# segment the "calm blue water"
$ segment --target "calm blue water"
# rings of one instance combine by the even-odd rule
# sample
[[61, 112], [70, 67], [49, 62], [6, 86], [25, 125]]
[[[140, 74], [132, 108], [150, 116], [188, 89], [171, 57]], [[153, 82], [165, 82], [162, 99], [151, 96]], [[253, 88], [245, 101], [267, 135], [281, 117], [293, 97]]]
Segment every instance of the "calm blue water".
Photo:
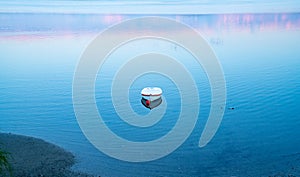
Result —
[[[74, 72], [84, 50], [97, 34], [106, 28], [123, 20], [139, 16], [135, 15], [43, 14], [24, 14], [2, 13], [0, 17], [0, 131], [33, 136], [59, 145], [75, 154], [78, 162], [73, 169], [103, 176], [264, 176], [284, 174], [300, 175], [300, 79], [299, 75], [300, 67], [300, 14], [248, 14], [206, 15], [171, 15], [165, 16], [187, 24], [196, 29], [208, 42], [215, 52], [223, 68], [227, 90], [227, 104], [223, 120], [217, 133], [209, 144], [203, 148], [198, 148], [198, 141], [210, 111], [210, 85], [203, 69], [183, 50], [168, 44], [151, 41], [146, 48], [157, 51], [161, 50], [179, 56], [178, 61], [183, 62], [192, 75], [197, 85], [201, 102], [200, 112], [195, 129], [185, 143], [168, 156], [151, 162], [135, 163], [124, 162], [111, 158], [97, 150], [84, 136], [76, 120], [72, 102], [72, 84]], [[129, 51], [121, 48], [103, 67], [96, 80], [96, 97], [97, 105], [107, 125], [118, 135], [133, 141], [147, 141], [155, 139], [169, 132], [176, 122], [179, 114], [180, 102], [178, 90], [170, 79], [157, 74], [151, 74], [140, 77], [132, 84], [129, 94], [131, 106], [141, 116], [150, 112], [140, 104], [140, 89], [156, 82], [164, 91], [164, 95], [168, 102], [167, 111], [164, 118], [155, 126], [144, 129], [137, 129], [121, 121], [113, 108], [109, 94], [113, 75], [122, 62], [122, 57], [131, 56]], [[132, 43], [130, 51], [143, 50], [138, 43]], [[235, 110], [228, 110], [232, 106]]]

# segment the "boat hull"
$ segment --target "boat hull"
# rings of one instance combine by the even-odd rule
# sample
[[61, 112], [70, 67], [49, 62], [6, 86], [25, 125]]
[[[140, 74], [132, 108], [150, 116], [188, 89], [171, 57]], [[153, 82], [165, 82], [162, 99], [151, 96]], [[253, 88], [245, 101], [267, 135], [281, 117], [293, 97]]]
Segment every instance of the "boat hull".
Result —
[[151, 109], [152, 109], [158, 106], [162, 103], [162, 98], [160, 97], [156, 99], [151, 101], [152, 100], [146, 99], [143, 97], [142, 96], [141, 102], [146, 108]]

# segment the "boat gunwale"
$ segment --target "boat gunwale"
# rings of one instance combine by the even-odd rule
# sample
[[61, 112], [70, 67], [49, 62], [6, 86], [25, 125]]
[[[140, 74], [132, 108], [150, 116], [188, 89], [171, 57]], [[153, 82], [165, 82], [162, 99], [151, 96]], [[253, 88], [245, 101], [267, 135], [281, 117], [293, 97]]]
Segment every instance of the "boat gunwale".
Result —
[[143, 96], [161, 96], [163, 94], [140, 94]]

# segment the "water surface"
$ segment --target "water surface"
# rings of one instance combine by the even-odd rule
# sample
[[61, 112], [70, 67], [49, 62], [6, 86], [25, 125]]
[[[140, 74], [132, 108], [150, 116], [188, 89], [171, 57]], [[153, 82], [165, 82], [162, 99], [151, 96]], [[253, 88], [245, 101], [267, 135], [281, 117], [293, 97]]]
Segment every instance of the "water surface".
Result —
[[[44, 139], [63, 147], [76, 155], [78, 162], [74, 169], [102, 176], [262, 176], [285, 174], [300, 175], [300, 112], [298, 108], [300, 101], [300, 50], [298, 50], [300, 35], [300, 13], [195, 15], [161, 15], [187, 24], [197, 30], [213, 48], [223, 68], [227, 90], [227, 105], [222, 123], [217, 133], [210, 143], [203, 148], [198, 148], [198, 141], [210, 111], [210, 86], [204, 71], [185, 51], [170, 44], [157, 41], [149, 41], [147, 49], [166, 52], [178, 56], [178, 61], [183, 63], [193, 76], [198, 88], [201, 101], [200, 112], [195, 129], [185, 143], [170, 155], [156, 161], [141, 163], [132, 163], [120, 161], [107, 156], [96, 149], [84, 136], [76, 120], [72, 103], [72, 87], [73, 75], [81, 55], [87, 46], [97, 34], [112, 25], [127, 19], [135, 18], [142, 15], [59, 14], [15, 13], [0, 13], [0, 21], [0, 119], [0, 131], [32, 136]], [[137, 49], [146, 50], [137, 42], [126, 48], [121, 49], [103, 66], [103, 70], [98, 73], [96, 84], [96, 98], [98, 107], [108, 126], [117, 134], [125, 138], [136, 141], [147, 141], [161, 136], [168, 132], [176, 122], [179, 113], [180, 101], [177, 88], [168, 78], [155, 74], [145, 75], [134, 82], [129, 93], [131, 105], [138, 114], [146, 114], [150, 112], [140, 104], [139, 89], [154, 82], [161, 87], [168, 102], [167, 112], [163, 120], [155, 126], [147, 129], [136, 129], [122, 122], [114, 111], [110, 95], [110, 86], [115, 72], [125, 56], [128, 56]]]

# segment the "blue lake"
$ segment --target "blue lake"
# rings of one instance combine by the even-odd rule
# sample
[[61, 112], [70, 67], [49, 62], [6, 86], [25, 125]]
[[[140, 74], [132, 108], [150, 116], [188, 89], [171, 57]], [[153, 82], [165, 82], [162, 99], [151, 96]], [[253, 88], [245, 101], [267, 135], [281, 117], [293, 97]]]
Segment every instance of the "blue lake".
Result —
[[93, 14], [1, 13], [0, 22], [0, 131], [37, 137], [61, 146], [75, 155], [78, 162], [73, 169], [101, 176], [266, 176], [285, 174], [300, 175], [300, 72], [300, 13], [194, 15], [165, 15], [161, 17], [174, 19], [188, 25], [200, 33], [214, 51], [223, 69], [226, 84], [227, 98], [224, 116], [221, 125], [212, 140], [203, 148], [198, 147], [199, 140], [210, 111], [211, 91], [209, 81], [202, 67], [183, 49], [173, 44], [157, 40], [149, 40], [145, 43], [136, 41], [121, 48], [104, 63], [96, 78], [95, 93], [97, 107], [107, 126], [119, 136], [129, 140], [141, 142], [156, 139], [169, 132], [175, 124], [180, 113], [181, 100], [176, 84], [166, 77], [156, 73], [152, 73], [139, 77], [131, 86], [128, 94], [131, 107], [138, 115], [145, 115], [151, 112], [140, 104], [140, 91], [144, 86], [154, 85], [162, 88], [167, 105], [166, 112], [163, 119], [153, 126], [146, 128], [137, 128], [123, 122], [114, 109], [110, 93], [115, 72], [127, 61], [123, 58], [130, 58], [137, 51], [149, 51], [171, 54], [189, 70], [199, 90], [200, 104], [198, 120], [193, 131], [186, 141], [172, 153], [160, 159], [148, 162], [136, 163], [121, 161], [110, 157], [100, 151], [89, 142], [81, 130], [74, 112], [72, 98], [72, 88], [74, 73], [82, 54], [90, 43], [97, 35], [108, 27], [126, 20], [147, 15], [101, 15]]

